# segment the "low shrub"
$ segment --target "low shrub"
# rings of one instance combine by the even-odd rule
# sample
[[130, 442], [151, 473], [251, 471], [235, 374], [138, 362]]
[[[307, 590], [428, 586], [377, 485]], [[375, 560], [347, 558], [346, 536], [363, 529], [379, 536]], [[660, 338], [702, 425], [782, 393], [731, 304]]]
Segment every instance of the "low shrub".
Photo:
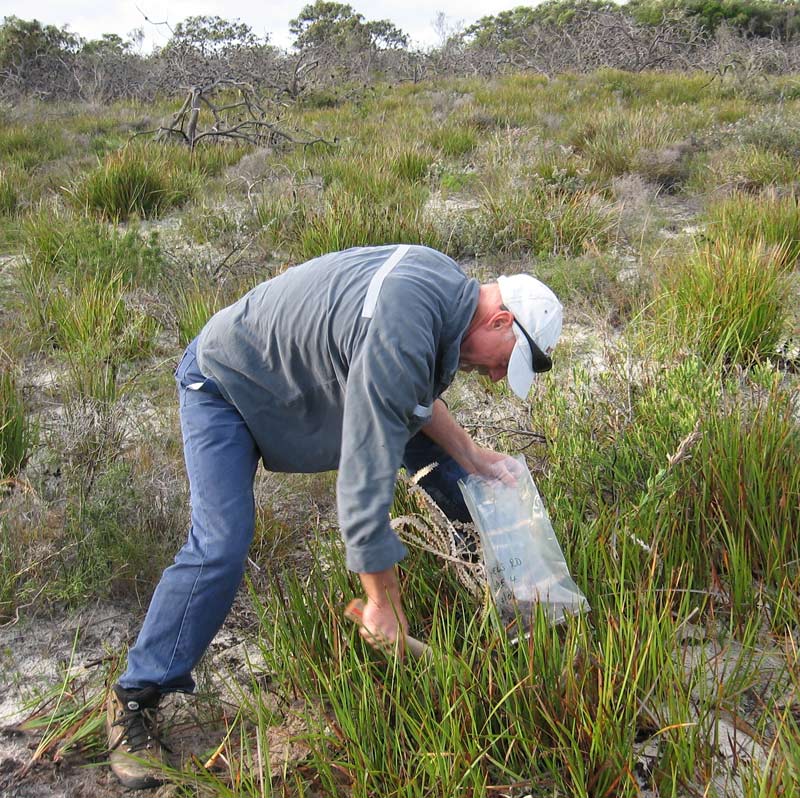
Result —
[[140, 469], [134, 461], [117, 457], [113, 461], [100, 465], [88, 489], [72, 496], [65, 515], [64, 529], [55, 549], [61, 553], [50, 576], [50, 598], [76, 605], [99, 596], [130, 598], [149, 594], [185, 536], [185, 504], [176, 485], [163, 483], [163, 477], [154, 483], [152, 475]]
[[735, 138], [738, 143], [762, 150], [767, 150], [779, 155], [793, 157], [796, 161], [800, 156], [800, 125], [797, 120], [796, 115], [782, 109], [765, 111], [754, 117], [741, 119], [735, 127]]

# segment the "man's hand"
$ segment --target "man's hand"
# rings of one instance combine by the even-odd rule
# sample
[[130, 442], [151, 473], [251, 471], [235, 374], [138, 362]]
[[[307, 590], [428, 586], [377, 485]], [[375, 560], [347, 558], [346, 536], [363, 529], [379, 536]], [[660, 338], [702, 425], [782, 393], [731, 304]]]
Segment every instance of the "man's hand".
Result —
[[359, 574], [367, 599], [363, 612], [363, 624], [360, 631], [361, 636], [373, 645], [394, 644], [399, 638], [401, 646], [408, 631], [408, 623], [402, 607], [399, 584], [394, 566], [381, 572]]
[[360, 631], [361, 636], [373, 645], [393, 646], [399, 639], [402, 653], [402, 647], [404, 643], [404, 639], [408, 632], [408, 624], [402, 609], [384, 605], [379, 605], [369, 599], [364, 607], [362, 618], [363, 622]]
[[476, 446], [473, 456], [473, 463], [476, 473], [487, 479], [498, 479], [510, 486], [514, 486], [520, 477], [524, 474], [524, 470], [518, 461], [504, 454], [485, 448]]

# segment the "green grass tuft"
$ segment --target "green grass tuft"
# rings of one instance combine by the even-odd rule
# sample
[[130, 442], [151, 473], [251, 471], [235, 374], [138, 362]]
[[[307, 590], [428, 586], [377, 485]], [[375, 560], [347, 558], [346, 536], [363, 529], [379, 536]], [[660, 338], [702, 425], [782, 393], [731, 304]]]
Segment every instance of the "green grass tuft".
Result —
[[425, 179], [433, 159], [427, 153], [417, 150], [409, 149], [401, 152], [394, 156], [390, 162], [390, 169], [396, 176], [410, 183], [418, 182]]
[[697, 353], [710, 364], [719, 360], [746, 364], [775, 355], [788, 315], [788, 286], [785, 275], [787, 256], [787, 246], [766, 247], [762, 239], [749, 240], [735, 237], [702, 243], [690, 256], [672, 262], [660, 277], [664, 292], [660, 301], [661, 323], [671, 345], [682, 346]]
[[458, 158], [469, 154], [478, 147], [479, 139], [477, 133], [472, 127], [450, 124], [435, 129], [429, 136], [429, 143], [447, 157]]
[[370, 197], [330, 188], [319, 203], [301, 199], [262, 203], [258, 209], [259, 222], [265, 228], [262, 237], [267, 247], [284, 251], [291, 257], [299, 261], [355, 246], [366, 246], [396, 243], [419, 243], [441, 248], [442, 243], [433, 225], [424, 218], [421, 209], [421, 195], [412, 193], [399, 197], [399, 201], [388, 204], [377, 203]]
[[178, 289], [174, 303], [178, 345], [185, 346], [195, 338], [212, 315], [224, 305], [219, 289], [204, 284], [198, 280], [194, 280], [186, 286], [182, 286]]
[[641, 109], [629, 111], [614, 109], [595, 115], [573, 134], [571, 143], [583, 154], [594, 172], [603, 177], [616, 176], [641, 169], [643, 163], [647, 163], [646, 153], [661, 150], [680, 141], [683, 131], [674, 113], [665, 111], [655, 112], [651, 109]]
[[0, 480], [15, 477], [24, 466], [28, 458], [33, 440], [33, 427], [27, 416], [21, 394], [17, 386], [15, 374], [9, 365], [0, 361]]
[[706, 164], [699, 166], [691, 182], [698, 191], [708, 190], [709, 186], [719, 186], [747, 191], [752, 191], [772, 186], [791, 186], [800, 176], [797, 156], [774, 152], [766, 148], [750, 145], [725, 147], [708, 155]]
[[0, 172], [0, 216], [13, 214], [16, 210], [19, 202], [19, 195], [16, 185], [7, 172]]
[[146, 218], [156, 217], [173, 208], [182, 205], [197, 193], [201, 181], [197, 174], [188, 174], [179, 169], [164, 153], [151, 153], [139, 148], [127, 148], [106, 158], [100, 165], [73, 188], [72, 193], [77, 203], [105, 218], [115, 221], [123, 221], [134, 215]]
[[732, 238], [741, 242], [763, 241], [766, 246], [779, 248], [785, 255], [787, 269], [793, 268], [800, 256], [800, 205], [797, 197], [791, 194], [783, 195], [776, 192], [767, 192], [760, 195], [738, 193], [724, 200], [712, 204], [707, 211], [709, 237], [716, 239]]
[[135, 227], [112, 227], [91, 219], [76, 217], [67, 214], [41, 211], [25, 220], [22, 230], [25, 270], [44, 280], [104, 276], [120, 275], [127, 287], [135, 284], [150, 285], [161, 272], [163, 259], [157, 233], [143, 236]]
[[[800, 494], [800, 429], [793, 415], [795, 409], [791, 397], [776, 384], [761, 399], [714, 413], [702, 423], [703, 436], [691, 461], [685, 464], [680, 488], [668, 503], [686, 519], [681, 537], [699, 539], [709, 559], [725, 582], [731, 607], [736, 619], [757, 612], [759, 602], [766, 603], [772, 624], [778, 629], [796, 617], [800, 582], [792, 565], [800, 560], [800, 543], [795, 532], [800, 526], [800, 506], [795, 498]], [[664, 532], [675, 535], [675, 524], [670, 524]]]
[[109, 279], [98, 277], [81, 281], [52, 291], [47, 308], [52, 341], [65, 354], [72, 377], [74, 389], [78, 395], [102, 402], [113, 402], [117, 394], [117, 376], [119, 368], [126, 361], [149, 356], [159, 329], [158, 321], [141, 311], [129, 307], [125, 302], [123, 281], [120, 275], [114, 275]]
[[507, 193], [487, 194], [480, 208], [460, 235], [456, 233], [450, 243], [451, 248], [459, 252], [489, 253], [551, 255], [581, 255], [589, 249], [603, 248], [615, 239], [616, 221], [610, 208], [589, 191], [573, 193], [550, 189], [539, 183], [525, 193]]
[[69, 150], [69, 144], [60, 126], [56, 123], [39, 122], [34, 125], [16, 125], [4, 126], [0, 121], [0, 159], [6, 163], [14, 164], [26, 170], [38, 168], [45, 162], [52, 161], [66, 154]]

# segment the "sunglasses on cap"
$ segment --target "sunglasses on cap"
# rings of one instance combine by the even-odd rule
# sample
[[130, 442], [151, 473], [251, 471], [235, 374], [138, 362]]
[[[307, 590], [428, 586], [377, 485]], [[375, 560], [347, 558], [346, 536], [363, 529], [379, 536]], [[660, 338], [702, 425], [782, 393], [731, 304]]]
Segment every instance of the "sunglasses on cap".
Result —
[[518, 326], [528, 343], [531, 353], [532, 370], [536, 373], [543, 373], [552, 369], [552, 360], [536, 343], [523, 326], [515, 317], [513, 321]]

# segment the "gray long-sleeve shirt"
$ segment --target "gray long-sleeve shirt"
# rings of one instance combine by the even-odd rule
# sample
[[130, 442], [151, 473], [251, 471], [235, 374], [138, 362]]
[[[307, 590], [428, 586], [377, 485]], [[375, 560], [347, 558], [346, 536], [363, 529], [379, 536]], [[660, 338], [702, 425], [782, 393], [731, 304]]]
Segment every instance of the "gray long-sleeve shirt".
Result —
[[199, 369], [217, 384], [224, 397], [239, 410], [259, 447], [266, 468], [273, 471], [316, 472], [338, 468], [337, 500], [340, 529], [345, 543], [348, 569], [359, 572], [379, 572], [400, 560], [407, 553], [388, 523], [395, 481], [407, 441], [427, 422], [432, 404], [451, 382], [458, 367], [460, 344], [476, 309], [479, 289], [477, 281], [467, 278], [452, 259], [427, 247], [412, 246], [383, 281], [371, 319], [362, 315], [371, 278], [397, 250], [395, 246], [352, 249], [315, 258], [255, 287], [239, 301], [217, 313], [203, 329], [198, 342]]

